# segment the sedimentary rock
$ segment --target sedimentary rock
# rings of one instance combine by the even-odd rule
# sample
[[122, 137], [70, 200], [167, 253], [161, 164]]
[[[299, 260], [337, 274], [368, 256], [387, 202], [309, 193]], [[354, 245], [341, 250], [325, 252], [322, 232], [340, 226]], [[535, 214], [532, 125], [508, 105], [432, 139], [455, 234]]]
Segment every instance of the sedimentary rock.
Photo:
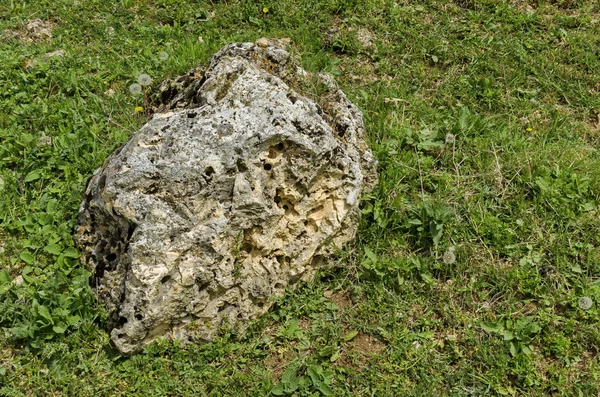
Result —
[[161, 85], [158, 95], [165, 113], [158, 113], [105, 161], [90, 179], [80, 211], [80, 224], [76, 239], [94, 276], [99, 300], [108, 307], [112, 340], [123, 353], [133, 352], [160, 336], [194, 340], [210, 340], [223, 325], [242, 331], [247, 321], [267, 311], [274, 297], [280, 296], [288, 285], [312, 278], [319, 267], [328, 265], [327, 257], [355, 236], [359, 215], [358, 204], [361, 194], [372, 189], [377, 179], [374, 159], [364, 141], [365, 131], [360, 111], [348, 100], [328, 74], [311, 74], [298, 67], [289, 53], [267, 42], [231, 44], [216, 54], [206, 71], [199, 70]]
[[19, 30], [7, 30], [3, 32], [3, 36], [10, 38], [15, 39], [27, 44], [36, 42], [49, 41], [52, 37], [52, 30], [54, 26], [53, 23], [39, 19], [34, 19], [29, 22]]

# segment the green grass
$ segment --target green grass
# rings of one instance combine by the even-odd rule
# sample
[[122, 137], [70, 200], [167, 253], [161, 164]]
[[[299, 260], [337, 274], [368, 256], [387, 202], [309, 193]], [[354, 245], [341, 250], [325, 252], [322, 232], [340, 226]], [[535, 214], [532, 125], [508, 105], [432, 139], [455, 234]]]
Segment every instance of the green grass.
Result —
[[[0, 327], [0, 395], [131, 396], [222, 396], [269, 395], [427, 396], [452, 395], [596, 396], [600, 389], [600, 153], [600, 4], [591, 0], [441, 0], [437, 1], [335, 0], [280, 1], [86, 0], [7, 1], [0, 3], [0, 61]], [[163, 341], [130, 358], [113, 351], [103, 327], [105, 316], [88, 284], [89, 273], [80, 263], [71, 239], [78, 208], [87, 180], [106, 157], [144, 123], [143, 99], [127, 90], [141, 72], [148, 73], [156, 83], [207, 62], [224, 44], [263, 37], [291, 37], [293, 49], [307, 70], [332, 72], [350, 98], [363, 110], [370, 143], [380, 163], [380, 183], [374, 192], [363, 198], [361, 227], [356, 243], [340, 252], [337, 268], [321, 273], [315, 281], [287, 293], [242, 339], [225, 332], [213, 343], [184, 346]], [[36, 17], [54, 23], [52, 40], [25, 43], [8, 36]], [[577, 302], [585, 295], [593, 300], [592, 307], [583, 311]], [[44, 53], [65, 49], [64, 57], [45, 58]], [[170, 54], [166, 61], [159, 60], [161, 50]], [[371, 46], [360, 43], [367, 34]]]

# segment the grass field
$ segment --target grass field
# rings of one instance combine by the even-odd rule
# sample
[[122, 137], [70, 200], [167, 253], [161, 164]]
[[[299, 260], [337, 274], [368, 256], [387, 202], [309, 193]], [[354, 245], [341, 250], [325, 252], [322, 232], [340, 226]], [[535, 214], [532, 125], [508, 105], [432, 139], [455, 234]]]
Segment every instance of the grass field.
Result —
[[[315, 396], [600, 396], [600, 3], [592, 0], [395, 0], [218, 1], [176, 0], [4, 0], [0, 2], [0, 340], [0, 396], [251, 396], [282, 395]], [[161, 340], [133, 357], [122, 357], [112, 348], [103, 326], [106, 313], [98, 307], [71, 237], [82, 193], [92, 172], [146, 120], [147, 103], [128, 89], [143, 72], [151, 76], [154, 84], [207, 62], [224, 44], [263, 37], [290, 37], [291, 47], [307, 70], [332, 72], [350, 99], [363, 110], [371, 147], [379, 160], [380, 182], [375, 191], [363, 198], [361, 228], [356, 242], [339, 253], [337, 268], [320, 273], [315, 281], [290, 291], [240, 339], [225, 330], [217, 341], [201, 345], [181, 345]], [[37, 29], [27, 24], [39, 18]]]

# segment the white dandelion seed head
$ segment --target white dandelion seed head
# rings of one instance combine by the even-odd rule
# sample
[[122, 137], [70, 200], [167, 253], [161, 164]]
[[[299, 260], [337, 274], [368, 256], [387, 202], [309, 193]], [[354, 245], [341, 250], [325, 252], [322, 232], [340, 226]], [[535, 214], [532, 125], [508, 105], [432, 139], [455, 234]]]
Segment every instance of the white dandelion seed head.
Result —
[[591, 308], [593, 304], [593, 302], [591, 298], [586, 296], [582, 296], [584, 297], [580, 297], [578, 301], [578, 306], [583, 310], [587, 310]]
[[158, 53], [158, 56], [160, 60], [165, 61], [169, 58], [169, 54], [167, 52], [163, 51], [162, 51]]
[[445, 264], [452, 264], [456, 261], [456, 257], [454, 252], [456, 247], [452, 246], [448, 248], [448, 249], [443, 255], [442, 259]]
[[148, 74], [143, 73], [139, 75], [138, 79], [138, 83], [142, 86], [148, 86], [152, 83], [152, 79], [151, 78]]
[[137, 83], [134, 83], [129, 86], [129, 90], [133, 95], [137, 95], [142, 93], [142, 87], [141, 85]]
[[107, 35], [112, 36], [114, 35], [115, 31], [116, 30], [112, 27], [107, 27], [106, 30]]
[[447, 133], [446, 137], [445, 138], [445, 143], [448, 144], [454, 144], [456, 139], [456, 137], [455, 135], [451, 133]]

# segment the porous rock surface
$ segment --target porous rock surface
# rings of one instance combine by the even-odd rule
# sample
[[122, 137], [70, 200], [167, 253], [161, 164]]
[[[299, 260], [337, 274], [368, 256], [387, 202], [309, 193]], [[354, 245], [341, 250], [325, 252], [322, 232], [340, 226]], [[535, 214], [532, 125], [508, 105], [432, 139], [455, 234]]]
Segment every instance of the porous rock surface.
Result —
[[299, 67], [287, 51], [264, 41], [232, 44], [218, 52], [205, 72], [197, 70], [176, 80], [165, 82], [159, 89], [162, 110], [176, 110], [156, 114], [96, 171], [90, 181], [80, 209], [80, 223], [76, 239], [92, 272], [99, 299], [108, 309], [112, 340], [123, 353], [135, 352], [159, 336], [191, 340], [211, 340], [223, 325], [242, 331], [247, 321], [267, 311], [273, 298], [282, 294], [287, 285], [312, 278], [319, 267], [327, 265], [327, 256], [355, 236], [358, 220], [358, 201], [363, 192], [371, 190], [376, 182], [376, 163], [364, 140], [364, 127], [360, 111], [346, 98], [329, 75], [308, 73]]

